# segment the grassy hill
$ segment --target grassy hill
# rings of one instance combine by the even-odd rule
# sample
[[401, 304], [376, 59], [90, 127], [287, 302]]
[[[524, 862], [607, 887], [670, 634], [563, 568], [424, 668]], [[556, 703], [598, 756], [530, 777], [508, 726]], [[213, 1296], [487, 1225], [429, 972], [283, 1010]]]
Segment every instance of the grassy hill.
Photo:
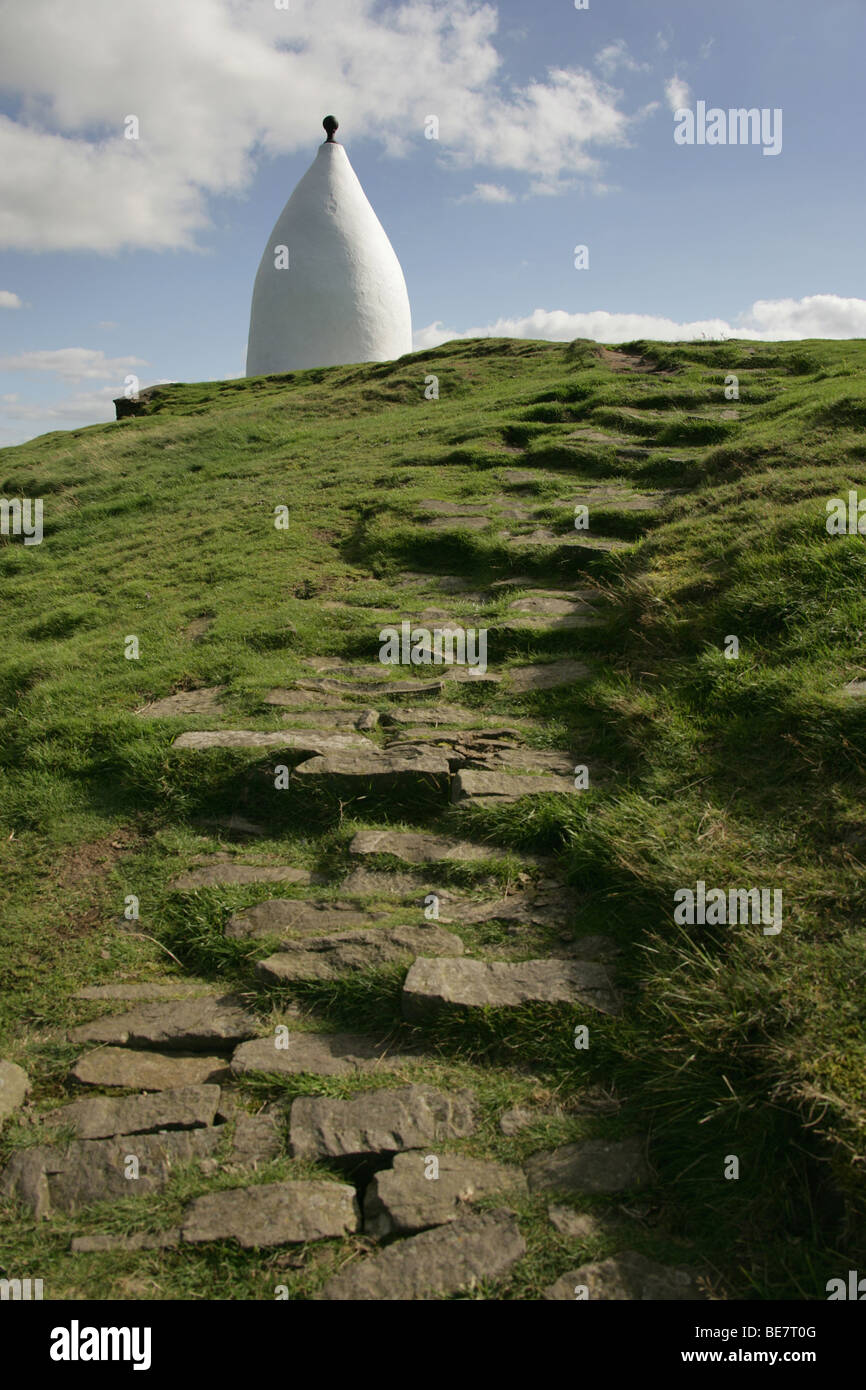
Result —
[[[576, 1239], [555, 1231], [537, 1194], [516, 1207], [529, 1251], [504, 1280], [475, 1296], [531, 1299], [567, 1269], [625, 1248], [702, 1270], [712, 1295], [733, 1298], [823, 1298], [825, 1282], [863, 1261], [866, 1044], [863, 1022], [866, 702], [845, 686], [866, 675], [866, 547], [860, 535], [828, 534], [826, 502], [862, 485], [866, 452], [866, 342], [629, 344], [613, 352], [589, 342], [458, 341], [390, 363], [157, 389], [130, 418], [0, 450], [0, 497], [44, 498], [43, 544], [0, 536], [2, 589], [0, 843], [5, 904], [0, 932], [0, 1055], [26, 1067], [33, 1084], [30, 1109], [0, 1130], [0, 1161], [36, 1142], [33, 1116], [78, 1093], [65, 1079], [80, 1050], [65, 1034], [100, 1011], [72, 995], [85, 986], [192, 976], [241, 992], [266, 1025], [290, 1006], [304, 1027], [378, 1028], [428, 1049], [422, 1079], [475, 1089], [484, 1119], [466, 1152], [514, 1163], [546, 1145], [646, 1134], [655, 1180], [635, 1198], [587, 1197], [576, 1208], [600, 1219], [593, 1235]], [[319, 875], [321, 887], [278, 894], [337, 901], [357, 830], [390, 825], [458, 836], [495, 849], [490, 865], [437, 865], [438, 882], [471, 894], [510, 889], [540, 854], [569, 885], [573, 933], [613, 939], [623, 1015], [593, 1017], [591, 1047], [573, 1047], [580, 1011], [556, 1004], [450, 1012], [422, 1028], [401, 1018], [402, 968], [358, 970], [336, 981], [268, 989], [253, 971], [262, 950], [223, 934], [229, 916], [277, 894], [264, 883], [177, 890], [168, 885], [202, 855], [245, 855], [261, 865], [291, 863]], [[546, 690], [462, 684], [411, 701], [415, 711], [442, 701], [491, 728], [518, 722], [528, 748], [571, 752], [591, 770], [588, 791], [479, 804], [277, 790], [273, 754], [226, 749], [185, 756], [171, 746], [184, 729], [276, 730], [305, 715], [264, 698], [341, 665], [377, 663], [380, 630], [428, 605], [487, 632], [491, 673], [574, 658], [587, 676]], [[307, 1298], [351, 1249], [351, 1239], [304, 1247], [303, 1257], [207, 1245], [155, 1252], [70, 1255], [69, 1237], [86, 1228], [121, 1233], [177, 1224], [185, 1200], [229, 1180], [184, 1169], [147, 1204], [129, 1198], [38, 1228], [26, 1211], [5, 1203], [0, 1274], [43, 1270], [51, 1297], [268, 1298], [278, 1282]], [[784, 929], [674, 923], [674, 894], [696, 886], [781, 890]], [[460, 932], [478, 959], [534, 959], [555, 949], [556, 930], [512, 934], [494, 920]], [[525, 626], [512, 622], [519, 597], [580, 589], [600, 622]], [[355, 1092], [366, 1080], [245, 1078], [242, 1104]], [[135, 712], [174, 693], [222, 687], [211, 712], [149, 718]], [[498, 1125], [503, 1107], [535, 1106], [535, 1122], [511, 1138]], [[262, 1165], [255, 1180], [306, 1171], [284, 1155]], [[589, 532], [575, 531], [575, 504], [588, 498]], [[386, 695], [353, 704], [408, 709]], [[739, 1157], [739, 1179], [724, 1178], [728, 1155]], [[139, 920], [123, 917], [130, 894], [139, 899]]]

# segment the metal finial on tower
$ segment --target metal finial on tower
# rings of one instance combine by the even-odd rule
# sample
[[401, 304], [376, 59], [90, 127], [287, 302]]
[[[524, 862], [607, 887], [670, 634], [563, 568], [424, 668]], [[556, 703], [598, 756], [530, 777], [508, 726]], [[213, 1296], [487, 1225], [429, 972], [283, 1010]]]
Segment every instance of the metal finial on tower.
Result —
[[324, 119], [322, 123], [325, 130], [327, 138], [326, 143], [334, 143], [334, 136], [339, 126], [337, 119], [332, 115], [327, 115]]

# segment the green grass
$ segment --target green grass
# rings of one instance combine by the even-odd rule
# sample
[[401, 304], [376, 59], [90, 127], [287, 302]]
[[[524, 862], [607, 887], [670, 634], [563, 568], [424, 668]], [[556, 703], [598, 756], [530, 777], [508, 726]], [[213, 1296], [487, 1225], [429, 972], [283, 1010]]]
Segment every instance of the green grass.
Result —
[[[0, 496], [45, 498], [45, 540], [39, 547], [0, 537], [5, 632], [0, 662], [0, 854], [6, 902], [0, 927], [0, 1053], [29, 1068], [37, 1105], [57, 1104], [72, 1056], [63, 1029], [89, 1015], [70, 995], [83, 984], [188, 971], [250, 989], [254, 944], [226, 941], [220, 930], [230, 912], [270, 895], [265, 889], [172, 895], [166, 885], [196, 855], [226, 846], [209, 821], [237, 813], [265, 827], [254, 854], [343, 876], [350, 830], [364, 824], [422, 825], [493, 842], [507, 858], [491, 870], [507, 881], [521, 852], [549, 853], [574, 889], [580, 930], [614, 935], [627, 1007], [623, 1020], [597, 1019], [589, 1053], [569, 1051], [570, 1015], [542, 1010], [453, 1018], [423, 1032], [445, 1067], [476, 1069], [505, 1098], [532, 1084], [577, 1096], [587, 1084], [614, 1085], [634, 1126], [648, 1132], [659, 1177], [654, 1223], [629, 1232], [626, 1246], [706, 1267], [730, 1298], [822, 1297], [825, 1280], [865, 1259], [866, 1031], [863, 1026], [866, 703], [840, 694], [846, 682], [866, 672], [866, 546], [862, 537], [827, 535], [825, 502], [863, 484], [866, 459], [866, 342], [628, 344], [635, 371], [623, 371], [594, 343], [457, 342], [392, 363], [161, 389], [141, 416], [0, 450]], [[271, 759], [230, 753], [183, 757], [170, 744], [186, 727], [280, 728], [264, 692], [310, 673], [301, 663], [318, 654], [375, 662], [380, 622], [364, 606], [404, 615], [403, 570], [429, 575], [417, 591], [448, 611], [489, 620], [491, 665], [579, 656], [593, 669], [585, 683], [508, 700], [496, 690], [447, 687], [446, 700], [500, 719], [532, 719], [531, 745], [583, 749], [594, 778], [589, 795], [490, 809], [306, 800], [274, 790]], [[62, 1239], [82, 1222], [53, 1221], [49, 1239], [7, 1210], [0, 1259], [6, 1270], [39, 1259], [53, 1288], [81, 1296], [260, 1298], [272, 1279], [307, 1297], [344, 1246], [259, 1256], [216, 1248], [70, 1258]], [[639, 543], [622, 555], [512, 550], [495, 532], [425, 529], [418, 502], [514, 497], [566, 532], [570, 493], [599, 483], [688, 490], [637, 516], [598, 505], [592, 530]], [[463, 575], [479, 591], [517, 569], [545, 587], [595, 587], [614, 604], [602, 628], [553, 633], [497, 631], [503, 596], [480, 608], [437, 590], [437, 574]], [[785, 903], [782, 935], [766, 939], [756, 927], [675, 927], [673, 893], [702, 879], [709, 885], [780, 888]], [[322, 1025], [407, 1030], [399, 1018], [399, 973], [386, 971], [291, 993]], [[564, 1270], [617, 1244], [571, 1249], [535, 1202], [523, 1213], [530, 1253], [494, 1296], [531, 1297]], [[146, 721], [133, 711], [172, 690], [226, 684], [224, 716]], [[127, 1203], [114, 1219], [130, 1229], [176, 1219], [188, 1181], [183, 1178], [143, 1213]], [[120, 928], [127, 894], [140, 898], [138, 936]], [[498, 471], [538, 470], [538, 486], [508, 485]], [[470, 884], [479, 867], [437, 872], [440, 883]], [[15, 1124], [0, 1133], [0, 1157], [23, 1138]], [[741, 1157], [740, 1181], [723, 1180], [726, 1154]], [[440, 400], [424, 400], [424, 378], [439, 376]], [[740, 400], [724, 400], [727, 374], [739, 376]], [[274, 528], [274, 508], [290, 507], [289, 530]], [[194, 641], [185, 630], [204, 614], [213, 621]], [[611, 434], [611, 444], [580, 437], [579, 427]], [[139, 637], [140, 659], [124, 658], [127, 636]], [[728, 636], [739, 638], [739, 659], [724, 658]], [[492, 1129], [487, 1153], [504, 1154]]]

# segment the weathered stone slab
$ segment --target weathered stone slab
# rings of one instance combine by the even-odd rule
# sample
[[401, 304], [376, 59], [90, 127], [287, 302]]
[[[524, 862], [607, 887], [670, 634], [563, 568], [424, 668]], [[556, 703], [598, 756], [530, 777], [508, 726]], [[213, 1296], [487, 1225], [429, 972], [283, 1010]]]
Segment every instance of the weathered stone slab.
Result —
[[225, 692], [225, 685], [188, 691], [180, 691], [172, 695], [149, 703], [134, 712], [141, 717], [156, 718], [183, 716], [198, 714], [214, 714], [221, 711], [219, 696]]
[[397, 1242], [372, 1256], [355, 1262], [327, 1281], [317, 1297], [329, 1301], [375, 1300], [380, 1301], [427, 1300], [472, 1289], [478, 1282], [501, 1279], [526, 1252], [525, 1242], [511, 1213], [503, 1211], [468, 1215], [458, 1220]]
[[445, 923], [470, 924], [498, 920], [552, 926], [562, 926], [574, 915], [575, 907], [570, 890], [557, 886], [547, 888], [527, 889], [485, 902], [465, 901], [452, 895], [440, 895], [440, 920]]
[[431, 923], [416, 927], [380, 928], [369, 931], [358, 931], [309, 940], [303, 943], [286, 943], [281, 951], [256, 964], [256, 973], [268, 980], [279, 982], [307, 980], [330, 980], [352, 971], [376, 968], [401, 961], [409, 962], [421, 953], [462, 956], [463, 944], [460, 938]]
[[95, 1042], [132, 1047], [176, 1049], [191, 1051], [207, 1050], [219, 1046], [233, 1045], [255, 1035], [257, 1028], [256, 1020], [228, 995], [173, 1002], [158, 1002], [147, 1004], [123, 1014], [106, 1017], [73, 1029], [69, 1033], [70, 1040], [77, 1042]]
[[244, 1249], [264, 1248], [345, 1236], [359, 1230], [360, 1218], [354, 1187], [334, 1181], [286, 1181], [277, 1183], [210, 1193], [195, 1199], [187, 1208], [181, 1230], [183, 1240], [189, 1243], [234, 1240]]
[[[221, 1144], [221, 1131], [213, 1127], [156, 1134], [143, 1134], [98, 1140], [74, 1141], [64, 1149], [41, 1147], [21, 1150], [14, 1154], [0, 1178], [0, 1196], [15, 1198], [31, 1206], [38, 1220], [53, 1210], [73, 1213], [93, 1202], [130, 1197], [141, 1197], [160, 1190], [166, 1185], [175, 1166], [213, 1156]], [[138, 1177], [130, 1178], [132, 1158], [136, 1160]]]
[[220, 1087], [216, 1085], [201, 1085], [147, 1095], [121, 1098], [95, 1097], [76, 1100], [62, 1107], [43, 1114], [40, 1118], [45, 1125], [71, 1127], [77, 1139], [87, 1140], [165, 1130], [199, 1128], [213, 1124], [220, 1098]]
[[591, 669], [586, 663], [576, 660], [563, 660], [561, 661], [522, 666], [511, 667], [505, 673], [509, 689], [515, 693], [522, 693], [548, 689], [585, 680], [592, 674]]
[[170, 981], [142, 982], [96, 986], [88, 986], [76, 992], [72, 997], [77, 1000], [104, 1000], [126, 1002], [173, 1000], [216, 995], [213, 987], [205, 983], [179, 979]]
[[520, 1168], [461, 1156], [443, 1155], [437, 1157], [438, 1177], [427, 1176], [432, 1170], [427, 1151], [419, 1150], [394, 1154], [392, 1169], [376, 1172], [364, 1193], [364, 1232], [377, 1237], [415, 1232], [456, 1220], [465, 1215], [468, 1203], [478, 1198], [507, 1191], [522, 1195], [527, 1192], [526, 1180]]
[[290, 1135], [293, 1157], [307, 1159], [373, 1157], [465, 1137], [474, 1132], [473, 1094], [464, 1090], [448, 1096], [424, 1084], [391, 1089], [363, 1092], [347, 1100], [324, 1097], [300, 1097], [292, 1103]]
[[138, 1233], [128, 1236], [104, 1234], [97, 1234], [71, 1238], [70, 1253], [98, 1253], [118, 1251], [126, 1253], [153, 1250], [175, 1248], [181, 1241], [180, 1228], [171, 1228], [165, 1231], [154, 1233]]
[[338, 710], [352, 711], [352, 707], [346, 705], [344, 701], [332, 694], [321, 694], [317, 700], [313, 701], [309, 693], [304, 689], [298, 689], [277, 688], [268, 692], [264, 697], [264, 703], [272, 705], [306, 709], [310, 707], [324, 708], [331, 711]]
[[428, 680], [397, 680], [385, 682], [368, 680], [351, 682], [332, 678], [301, 679], [296, 682], [298, 690], [336, 694], [346, 697], [368, 698], [372, 694], [390, 697], [423, 696], [441, 692], [444, 687], [444, 679]]
[[287, 899], [273, 899], [234, 915], [226, 924], [225, 936], [235, 939], [257, 939], [294, 934], [313, 934], [348, 928], [367, 926], [381, 919], [381, 914], [358, 909], [354, 904], [336, 901], [321, 903]]
[[318, 1075], [353, 1075], [363, 1072], [395, 1069], [406, 1059], [402, 1054], [389, 1052], [386, 1044], [363, 1034], [292, 1032], [288, 1034], [288, 1046], [277, 1048], [275, 1037], [260, 1038], [241, 1044], [234, 1053], [231, 1064], [233, 1073], [240, 1076], [256, 1073], [294, 1075], [306, 1073]]
[[590, 1139], [533, 1154], [524, 1165], [531, 1191], [570, 1191], [590, 1194], [622, 1191], [642, 1186], [652, 1180], [652, 1173], [645, 1156], [645, 1141], [638, 1136], [619, 1141]]
[[496, 851], [488, 846], [429, 834], [383, 830], [358, 831], [350, 843], [349, 850], [352, 855], [377, 854], [389, 854], [406, 862], [418, 864], [450, 861], [466, 862], [496, 858]]
[[446, 799], [450, 785], [450, 767], [446, 757], [422, 747], [415, 750], [404, 749], [398, 754], [387, 752], [356, 752], [335, 756], [311, 758], [294, 769], [293, 779], [311, 779], [327, 785], [335, 790], [344, 789], [350, 792], [372, 791], [378, 793], [421, 793], [442, 800]]
[[12, 1062], [0, 1060], [0, 1124], [24, 1104], [30, 1089], [29, 1077], [23, 1068]]
[[168, 886], [171, 891], [192, 891], [198, 888], [219, 885], [241, 885], [264, 882], [287, 882], [306, 885], [312, 880], [308, 870], [291, 866], [255, 865], [232, 862], [221, 862], [195, 868], [180, 875], [170, 882]]
[[210, 749], [279, 749], [308, 757], [317, 755], [334, 756], [359, 751], [363, 753], [372, 747], [369, 740], [359, 733], [328, 733], [321, 730], [304, 730], [286, 729], [279, 732], [266, 732], [235, 730], [211, 731], [191, 731], [181, 734], [172, 745], [177, 750], [203, 751]]
[[487, 962], [465, 959], [443, 958], [433, 959], [419, 958], [410, 968], [404, 984], [402, 999], [403, 1017], [410, 1021], [423, 1021], [443, 1009], [457, 1007], [518, 1007], [525, 1004], [539, 1002], [588, 1005], [604, 1013], [618, 1014], [620, 1006], [605, 967], [597, 963], [555, 959], [516, 962]]
[[453, 780], [451, 798], [453, 803], [505, 804], [527, 796], [556, 795], [576, 795], [574, 777], [539, 774], [522, 775], [518, 773], [474, 770], [465, 768], [457, 772]]
[[699, 1301], [704, 1298], [694, 1274], [687, 1269], [664, 1266], [634, 1252], [627, 1251], [616, 1256], [569, 1271], [543, 1292], [542, 1298], [549, 1301], [574, 1301], [578, 1290], [587, 1290], [579, 1296], [592, 1300], [645, 1301]]
[[228, 1059], [215, 1055], [173, 1053], [169, 1054], [156, 1051], [141, 1051], [119, 1047], [101, 1047], [87, 1053], [77, 1060], [69, 1074], [69, 1080], [84, 1085], [155, 1091], [165, 1091], [184, 1087], [223, 1082], [231, 1077]]

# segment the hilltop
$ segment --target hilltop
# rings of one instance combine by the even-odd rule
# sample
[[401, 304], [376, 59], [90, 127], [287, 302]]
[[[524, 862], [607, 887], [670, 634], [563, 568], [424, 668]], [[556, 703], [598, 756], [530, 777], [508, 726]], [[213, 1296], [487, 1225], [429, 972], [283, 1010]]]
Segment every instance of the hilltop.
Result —
[[[0, 926], [0, 1055], [28, 1072], [31, 1097], [0, 1129], [5, 1271], [44, 1269], [47, 1297], [214, 1298], [342, 1297], [336, 1269], [373, 1268], [380, 1241], [428, 1226], [442, 1237], [454, 1215], [424, 1217], [432, 1181], [405, 1199], [423, 1210], [401, 1227], [382, 1177], [395, 1153], [437, 1154], [477, 1191], [477, 1241], [500, 1248], [499, 1264], [479, 1263], [480, 1297], [537, 1300], [564, 1278], [631, 1251], [696, 1280], [707, 1297], [811, 1299], [863, 1259], [866, 1043], [862, 1024], [866, 575], [864, 538], [827, 531], [827, 503], [861, 487], [866, 456], [866, 342], [573, 344], [476, 339], [384, 363], [153, 389], [126, 418], [0, 450], [0, 497], [44, 499], [43, 543], [0, 536], [2, 591], [0, 850], [7, 903]], [[21, 1174], [44, 1171], [45, 1114], [80, 1098], [164, 1095], [179, 1084], [196, 1089], [194, 1121], [137, 1116], [135, 1134], [155, 1175], [146, 1203], [126, 1186], [53, 1179], [51, 1224], [39, 1226]], [[232, 1240], [204, 1199], [231, 1186], [338, 1181], [343, 1207], [319, 1232], [261, 1252]], [[405, 622], [486, 632], [486, 678], [454, 679], [454, 667], [380, 664], [381, 630]], [[761, 924], [675, 921], [675, 895], [698, 887], [781, 893], [781, 931], [766, 935]], [[51, 1143], [117, 1143], [119, 1109], [92, 1111], [52, 1115]], [[392, 1141], [345, 1138], [348, 1109], [376, 1092]], [[157, 1087], [133, 1060], [168, 1052], [212, 1059]], [[527, 1003], [503, 1004], [490, 982], [529, 960]], [[261, 1044], [285, 1024], [306, 1062], [270, 1064]], [[181, 1133], [171, 1175], [147, 1147], [158, 1127]], [[153, 1237], [151, 1247], [69, 1248], [74, 1236]], [[85, 1042], [117, 1057], [118, 1073], [87, 1073]], [[614, 1273], [634, 1291], [649, 1274], [627, 1262]], [[323, 1058], [312, 1035], [351, 1037]], [[358, 1234], [351, 1184], [370, 1210]], [[111, 1019], [139, 1006], [148, 1016], [127, 1027]], [[340, 1140], [317, 1149], [317, 1123]], [[385, 1091], [408, 1107], [395, 1122]]]

